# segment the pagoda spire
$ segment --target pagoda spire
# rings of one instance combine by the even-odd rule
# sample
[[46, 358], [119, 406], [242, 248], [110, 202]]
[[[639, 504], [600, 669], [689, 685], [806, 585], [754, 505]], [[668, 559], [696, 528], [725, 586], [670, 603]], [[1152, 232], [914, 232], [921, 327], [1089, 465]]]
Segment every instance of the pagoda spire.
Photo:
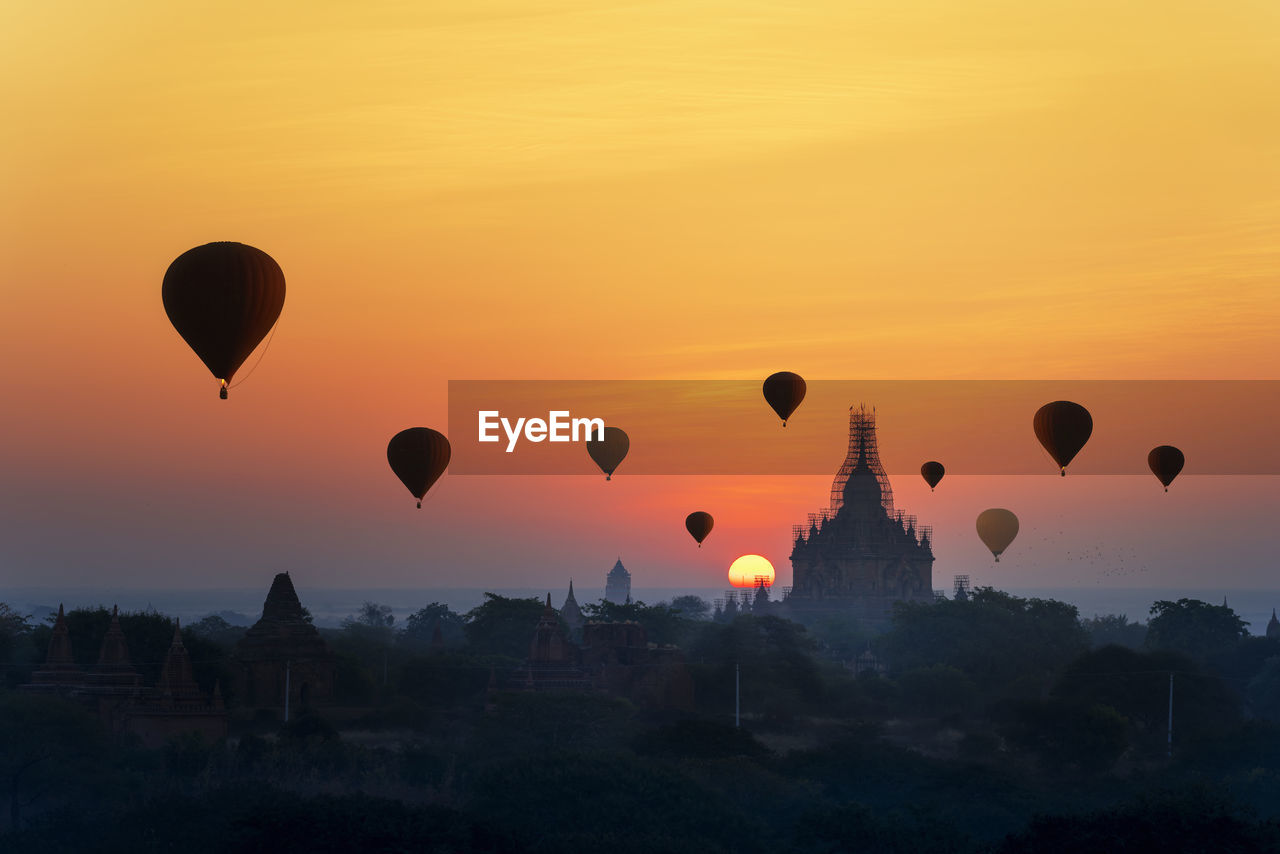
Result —
[[570, 632], [571, 637], [576, 640], [580, 639], [581, 631], [584, 620], [574, 592], [572, 578], [570, 581], [568, 594], [560, 611], [560, 616], [564, 621]]
[[161, 694], [174, 700], [183, 700], [202, 699], [199, 688], [194, 679], [189, 655], [185, 648], [181, 636], [180, 619], [176, 619], [174, 635], [163, 666], [157, 687]]
[[304, 621], [304, 611], [288, 572], [278, 573], [274, 578], [263, 607], [262, 619], [273, 622]]
[[65, 619], [64, 606], [60, 603], [47, 652], [44, 670], [75, 670], [75, 662], [69, 632]]
[[60, 602], [57, 616], [50, 640], [44, 665], [32, 675], [33, 684], [64, 686], [82, 684], [85, 675], [76, 664], [63, 606]]
[[97, 664], [100, 671], [132, 671], [126, 640], [119, 621], [118, 606], [113, 606], [112, 619], [101, 646]]

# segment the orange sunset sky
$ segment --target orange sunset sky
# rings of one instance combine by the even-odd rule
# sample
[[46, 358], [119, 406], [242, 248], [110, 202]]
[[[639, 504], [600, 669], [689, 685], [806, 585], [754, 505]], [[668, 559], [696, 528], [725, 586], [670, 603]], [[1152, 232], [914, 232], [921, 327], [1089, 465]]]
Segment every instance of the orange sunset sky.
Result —
[[[753, 551], [771, 558], [789, 585], [790, 526], [826, 504], [831, 477], [620, 477], [445, 476], [419, 511], [385, 464], [386, 439], [405, 426], [446, 427], [449, 379], [759, 379], [780, 369], [819, 379], [1280, 379], [1280, 6], [1271, 0], [769, 2], [472, 0], [468, 2], [45, 2], [0, 6], [0, 585], [253, 587], [286, 568], [308, 587], [561, 587], [570, 575], [596, 585], [620, 554], [640, 586], [720, 587], [731, 559]], [[935, 528], [935, 588], [966, 571], [979, 582], [1019, 587], [1118, 586], [1276, 587], [1276, 477], [1196, 477], [1191, 453], [1186, 474], [1166, 496], [1150, 477], [954, 477], [932, 495], [918, 477], [894, 477], [898, 505]], [[171, 259], [213, 239], [243, 241], [269, 252], [284, 269], [289, 291], [277, 333], [259, 368], [228, 400], [165, 319], [159, 285]], [[973, 516], [987, 506], [1011, 507], [1024, 521], [1021, 537], [997, 566], [973, 534]], [[694, 549], [682, 521], [692, 509], [711, 510], [718, 524], [702, 550]], [[1104, 576], [1102, 563], [1068, 559], [1087, 545], [1142, 572]]]

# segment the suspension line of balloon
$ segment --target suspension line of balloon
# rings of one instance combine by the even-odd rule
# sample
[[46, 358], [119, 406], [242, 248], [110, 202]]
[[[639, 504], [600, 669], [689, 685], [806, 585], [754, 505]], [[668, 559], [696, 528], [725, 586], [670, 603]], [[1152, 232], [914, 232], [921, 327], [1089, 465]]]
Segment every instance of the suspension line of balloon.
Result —
[[247, 373], [243, 375], [241, 379], [227, 386], [224, 380], [224, 388], [236, 388], [248, 379], [260, 364], [266, 352], [269, 348], [279, 326], [279, 318], [273, 326], [265, 345], [262, 347], [257, 359], [254, 364]]

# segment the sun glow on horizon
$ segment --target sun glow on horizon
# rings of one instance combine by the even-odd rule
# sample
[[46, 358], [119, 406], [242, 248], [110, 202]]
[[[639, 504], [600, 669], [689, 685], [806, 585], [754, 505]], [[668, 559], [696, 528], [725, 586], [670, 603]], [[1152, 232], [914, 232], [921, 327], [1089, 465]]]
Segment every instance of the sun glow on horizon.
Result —
[[776, 577], [774, 568], [769, 560], [760, 555], [754, 554], [748, 554], [737, 558], [729, 568], [728, 577], [732, 586], [739, 588], [755, 588], [761, 579], [766, 587], [772, 587]]

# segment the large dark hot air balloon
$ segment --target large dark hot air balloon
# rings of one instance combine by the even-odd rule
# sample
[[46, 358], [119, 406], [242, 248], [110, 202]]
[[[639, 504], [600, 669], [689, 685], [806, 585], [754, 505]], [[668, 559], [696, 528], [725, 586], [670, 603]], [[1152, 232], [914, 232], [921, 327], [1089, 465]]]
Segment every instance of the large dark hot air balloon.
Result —
[[934, 461], [928, 461], [921, 466], [921, 475], [930, 486], [932, 491], [944, 476], [945, 472], [945, 468], [940, 462]]
[[793, 414], [805, 397], [806, 391], [806, 384], [803, 378], [793, 372], [778, 372], [769, 376], [763, 383], [763, 393], [767, 402], [782, 420], [784, 428], [788, 418]]
[[1168, 487], [1185, 466], [1185, 457], [1181, 450], [1173, 446], [1162, 445], [1150, 450], [1148, 457], [1148, 466], [1165, 488], [1165, 492], [1168, 492]]
[[979, 537], [992, 553], [995, 561], [999, 563], [999, 556], [1013, 541], [1019, 531], [1019, 522], [1015, 514], [1006, 509], [993, 508], [985, 510], [977, 516], [976, 527]]
[[280, 267], [269, 255], [251, 246], [234, 242], [214, 242], [188, 250], [172, 262], [165, 273], [162, 286], [162, 298], [165, 310], [173, 326], [222, 385], [220, 396], [226, 400], [227, 387], [233, 376], [274, 325], [283, 307], [285, 296], [285, 279]]
[[1084, 446], [1090, 437], [1093, 426], [1091, 415], [1085, 407], [1071, 401], [1054, 401], [1043, 406], [1036, 412], [1033, 421], [1034, 432], [1040, 442], [1060, 468], [1061, 474], [1065, 477], [1065, 468]]
[[450, 461], [451, 449], [448, 439], [442, 434], [430, 428], [417, 427], [404, 430], [392, 437], [387, 448], [387, 459], [393, 471], [417, 500], [418, 509], [426, 493], [445, 471]]
[[685, 522], [687, 530], [696, 541], [700, 547], [702, 543], [712, 530], [714, 523], [713, 517], [709, 513], [702, 511], [697, 511], [688, 515]]
[[606, 475], [606, 480], [611, 480], [612, 474], [625, 458], [629, 450], [629, 438], [625, 432], [618, 427], [605, 426], [602, 439], [589, 439], [586, 444], [590, 456]]

